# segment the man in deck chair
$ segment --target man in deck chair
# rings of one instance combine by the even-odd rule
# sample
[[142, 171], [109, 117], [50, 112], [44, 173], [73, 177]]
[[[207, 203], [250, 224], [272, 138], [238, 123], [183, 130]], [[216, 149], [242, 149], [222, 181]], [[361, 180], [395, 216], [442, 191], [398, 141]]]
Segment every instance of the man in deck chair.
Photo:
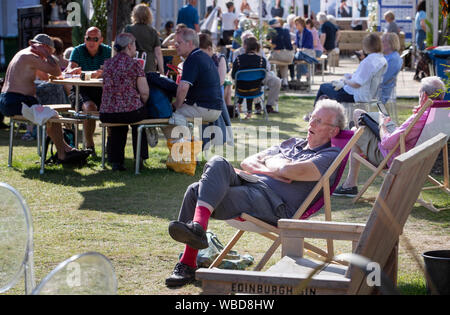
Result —
[[[355, 152], [363, 155], [369, 162], [375, 166], [379, 166], [390, 151], [398, 143], [401, 132], [405, 131], [415, 117], [416, 114], [428, 99], [437, 100], [441, 100], [444, 98], [446, 89], [442, 80], [438, 77], [427, 77], [421, 80], [421, 85], [419, 93], [419, 105], [413, 108], [413, 113], [400, 127], [396, 127], [389, 117], [385, 117], [380, 113], [369, 113], [373, 119], [378, 120], [379, 126], [379, 133], [380, 141], [377, 136], [367, 127], [352, 149], [350, 156], [349, 170], [345, 182], [332, 193], [335, 196], [356, 197], [358, 193], [357, 183], [360, 167], [360, 162], [351, 155]], [[406, 151], [414, 147], [426, 122], [428, 114], [426, 111], [413, 127], [405, 139]], [[358, 122], [360, 116], [366, 112], [357, 108], [354, 113], [354, 121]], [[398, 149], [391, 157], [387, 165], [390, 166], [393, 159], [400, 153]]]
[[[345, 126], [344, 108], [336, 101], [327, 99], [318, 102], [309, 122], [307, 139], [292, 138], [245, 159], [241, 164], [243, 171], [234, 169], [232, 165], [222, 157], [214, 157], [205, 166], [201, 180], [188, 187], [182, 203], [178, 220], [169, 223], [169, 234], [173, 239], [186, 245], [183, 255], [170, 276], [166, 280], [166, 285], [171, 287], [184, 285], [193, 281], [195, 277], [197, 250], [208, 247], [206, 233], [209, 217], [224, 220], [239, 217], [243, 212], [274, 225], [281, 218], [291, 218], [307, 196], [338, 155], [341, 149], [331, 146], [331, 141]], [[335, 174], [329, 181], [334, 181]]]

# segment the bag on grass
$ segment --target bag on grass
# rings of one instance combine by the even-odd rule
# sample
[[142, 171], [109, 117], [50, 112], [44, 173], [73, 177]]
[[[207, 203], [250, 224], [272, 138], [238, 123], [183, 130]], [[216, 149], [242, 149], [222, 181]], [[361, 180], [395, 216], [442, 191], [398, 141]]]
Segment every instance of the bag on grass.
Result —
[[196, 157], [198, 153], [202, 150], [202, 141], [195, 141], [193, 138], [192, 141], [188, 141], [182, 138], [183, 139], [167, 139], [167, 145], [169, 150], [169, 154], [166, 163], [166, 167], [180, 173], [184, 173], [193, 176], [195, 175], [196, 165]]
[[[56, 164], [59, 162], [57, 154], [58, 153], [53, 151], [54, 144], [50, 137], [48, 136], [46, 137], [45, 156], [48, 156], [49, 150], [50, 147], [50, 154], [49, 158], [45, 161], [45, 164]], [[77, 147], [76, 146], [75, 141], [75, 132], [71, 129], [63, 128], [63, 134], [64, 140], [67, 144], [73, 148]], [[77, 160], [69, 161], [73, 164], [78, 164], [82, 165], [86, 163], [86, 159], [88, 156], [87, 154], [85, 157]]]
[[[221, 243], [216, 234], [210, 231], [207, 231], [206, 234], [208, 241], [208, 247], [199, 251], [197, 257], [197, 266], [203, 268], [208, 268], [212, 263], [224, 249], [224, 245]], [[240, 255], [235, 251], [231, 250], [223, 260], [219, 266], [219, 268], [223, 269], [244, 270], [248, 266], [253, 264], [254, 258], [248, 254], [244, 255]]]

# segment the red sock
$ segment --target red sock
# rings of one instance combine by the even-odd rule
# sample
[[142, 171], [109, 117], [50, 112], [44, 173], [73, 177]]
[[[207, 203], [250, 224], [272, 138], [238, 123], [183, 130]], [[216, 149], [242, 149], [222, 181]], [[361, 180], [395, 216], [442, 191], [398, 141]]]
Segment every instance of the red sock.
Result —
[[187, 245], [186, 245], [182, 256], [180, 260], [180, 262], [185, 264], [193, 268], [196, 268], [197, 266], [196, 262], [197, 258], [198, 250], [192, 248]]
[[206, 231], [208, 224], [209, 219], [211, 215], [211, 211], [207, 208], [203, 206], [197, 206], [195, 209], [195, 211], [193, 221], [199, 223], [203, 228]]

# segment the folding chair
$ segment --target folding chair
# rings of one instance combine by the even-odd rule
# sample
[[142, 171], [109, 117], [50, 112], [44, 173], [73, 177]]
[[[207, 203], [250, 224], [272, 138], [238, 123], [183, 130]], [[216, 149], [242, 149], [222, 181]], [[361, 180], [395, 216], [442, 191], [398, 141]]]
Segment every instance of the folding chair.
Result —
[[[434, 101], [428, 100], [422, 107], [405, 131], [401, 134], [398, 143], [389, 152], [377, 168], [363, 157], [356, 153], [352, 156], [373, 172], [369, 179], [364, 183], [363, 187], [359, 192], [355, 198], [354, 196], [353, 203], [358, 201], [373, 182], [378, 175], [384, 177], [385, 174], [383, 170], [391, 159], [392, 155], [396, 152], [404, 153], [406, 150], [406, 140], [411, 130], [414, 126], [425, 113], [429, 118], [437, 116], [434, 114], [430, 116], [431, 110], [427, 111], [430, 108], [442, 109], [446, 115], [442, 117], [449, 119], [448, 112], [449, 103], [445, 101]], [[448, 165], [449, 164], [444, 164], [444, 169], [446, 165], [446, 181], [443, 185], [435, 179], [429, 178], [433, 183], [438, 185], [441, 188], [448, 193]], [[448, 122], [440, 125], [444, 128], [448, 128], [449, 123]], [[428, 208], [433, 211], [437, 210], [436, 208], [432, 209], [429, 203], [427, 207]], [[421, 200], [417, 201], [425, 206], [427, 204]], [[444, 155], [447, 150], [446, 146], [444, 149]], [[430, 123], [430, 127], [435, 124]], [[436, 113], [436, 111], [432, 112]]]
[[[431, 107], [424, 127], [418, 140], [415, 146], [419, 145], [439, 133], [443, 133], [450, 136], [450, 101], [435, 101]], [[428, 174], [428, 181], [435, 186], [432, 186], [423, 188], [422, 190], [440, 189], [447, 194], [450, 194], [449, 184], [450, 180], [448, 157], [448, 146], [444, 146], [442, 151], [443, 167], [443, 182], [440, 181]], [[430, 210], [434, 212], [450, 209], [450, 208], [437, 208], [430, 202], [425, 202], [423, 195], [418, 199], [418, 203]]]
[[381, 83], [383, 76], [387, 68], [387, 64], [380, 69], [377, 73], [375, 73], [371, 79], [370, 88], [370, 97], [371, 101], [367, 102], [357, 102], [351, 103], [343, 102], [342, 105], [344, 106], [347, 119], [348, 123], [353, 122], [353, 113], [355, 109], [362, 109], [369, 112], [372, 108], [376, 108], [378, 101], [378, 95], [379, 87]]
[[[352, 242], [352, 252], [360, 258], [377, 264], [380, 274], [386, 275], [392, 287], [396, 286], [398, 260], [398, 242], [405, 223], [439, 152], [447, 142], [448, 136], [439, 133], [439, 135], [395, 159], [384, 181], [366, 224], [294, 220], [290, 219], [279, 220], [278, 226], [281, 233], [282, 259], [264, 272], [212, 269], [200, 269], [196, 271], [196, 279], [202, 281], [203, 294], [283, 294], [287, 295], [296, 294], [360, 294], [371, 294], [378, 288], [386, 287], [386, 281], [378, 284], [366, 275], [372, 275], [373, 266], [365, 264], [367, 268], [360, 269], [353, 263], [348, 267], [303, 258], [305, 245], [304, 238], [347, 240]], [[407, 188], [408, 194], [404, 193]]]
[[[332, 146], [336, 146], [342, 148], [340, 153], [322, 177], [318, 182], [292, 218], [295, 219], [306, 219], [313, 214], [318, 211], [325, 205], [325, 220], [331, 221], [331, 201], [330, 197], [332, 193], [336, 188], [341, 178], [344, 171], [351, 147], [354, 145], [364, 131], [364, 127], [361, 127], [355, 132], [348, 130], [342, 130], [337, 137], [332, 139]], [[239, 230], [211, 265], [210, 268], [218, 267], [224, 258], [240, 238], [245, 231], [258, 233], [275, 241], [255, 268], [255, 270], [261, 270], [273, 254], [280, 244], [280, 232], [279, 228], [264, 222], [243, 212], [239, 219], [227, 220], [226, 222]], [[327, 240], [328, 253], [310, 244], [306, 244], [306, 248], [324, 257], [332, 257], [334, 252], [333, 247], [333, 241]], [[316, 202], [312, 204], [318, 193], [323, 190], [323, 194]], [[337, 171], [334, 182], [330, 184], [330, 177]]]
[[[268, 115], [265, 104], [264, 97], [264, 86], [262, 82], [266, 75], [266, 69], [260, 68], [256, 68], [254, 69], [250, 69], [240, 70], [236, 72], [235, 81], [235, 86], [234, 107], [238, 114], [239, 119], [241, 122], [241, 118], [238, 103], [238, 98], [249, 99], [254, 99], [261, 98], [261, 105], [264, 111], [265, 119], [268, 120]], [[239, 88], [239, 81], [256, 81], [258, 80], [262, 81], [259, 86], [252, 89], [251, 94], [253, 95], [248, 95], [249, 91], [244, 91]]]
[[117, 280], [114, 269], [109, 259], [100, 253], [94, 252], [87, 252], [82, 254], [76, 255], [62, 262], [45, 277], [39, 285], [33, 290], [32, 295], [113, 295], [117, 294]]
[[1, 235], [0, 240], [0, 293], [6, 292], [17, 284], [20, 278], [24, 275], [25, 285], [25, 293], [30, 294], [35, 285], [33, 251], [33, 230], [31, 214], [26, 202], [18, 191], [11, 186], [5, 183], [0, 183], [0, 231]]

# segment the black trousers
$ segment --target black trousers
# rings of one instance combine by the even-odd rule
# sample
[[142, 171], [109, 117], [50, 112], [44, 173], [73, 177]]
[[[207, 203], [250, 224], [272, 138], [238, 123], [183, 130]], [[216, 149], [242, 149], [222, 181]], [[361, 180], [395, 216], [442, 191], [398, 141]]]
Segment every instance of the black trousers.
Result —
[[[128, 131], [128, 126], [110, 127], [110, 133], [107, 144], [108, 162], [111, 163], [115, 163], [124, 164], [124, 152], [126, 144]], [[143, 107], [135, 111], [123, 113], [100, 113], [100, 120], [105, 123], [133, 123], [147, 118], [147, 111], [145, 107]], [[141, 145], [141, 157], [143, 160], [148, 159], [148, 145], [146, 136], [143, 135]], [[132, 137], [134, 158], [136, 159], [137, 143], [137, 130], [138, 126], [132, 126]]]

